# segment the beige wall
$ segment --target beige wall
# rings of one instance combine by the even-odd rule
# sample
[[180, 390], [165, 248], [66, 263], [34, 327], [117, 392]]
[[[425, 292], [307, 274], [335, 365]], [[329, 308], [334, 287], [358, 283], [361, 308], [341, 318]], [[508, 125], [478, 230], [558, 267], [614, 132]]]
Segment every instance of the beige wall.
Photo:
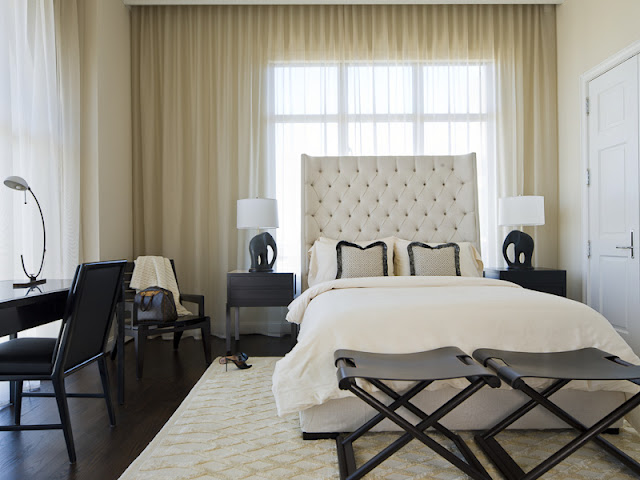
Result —
[[97, 2], [93, 1], [77, 2], [80, 44], [80, 70], [81, 92], [80, 106], [81, 128], [81, 158], [80, 162], [81, 170], [81, 249], [80, 262], [91, 261], [99, 259], [99, 211], [98, 196], [92, 192], [98, 192], [97, 115], [97, 69], [96, 40]]
[[132, 163], [131, 86], [131, 63], [130, 10], [119, 0], [100, 0], [98, 12], [99, 35], [98, 44], [100, 61], [99, 68], [99, 94], [98, 98], [99, 132], [100, 258], [104, 260], [122, 258], [131, 259], [133, 252]]
[[580, 76], [628, 45], [640, 39], [640, 29], [638, 22], [640, 15], [640, 0], [565, 0], [564, 4], [557, 6], [558, 84], [559, 169], [559, 267], [567, 270], [568, 282], [568, 297], [582, 300], [583, 259], [582, 216], [582, 189], [585, 176], [581, 159], [581, 110], [584, 99], [580, 98]]
[[131, 104], [131, 65], [130, 10], [119, 0], [86, 0], [78, 3], [81, 41], [81, 55], [82, 177], [83, 184], [82, 227], [83, 261], [104, 260], [124, 258], [131, 259], [133, 252], [132, 163]]

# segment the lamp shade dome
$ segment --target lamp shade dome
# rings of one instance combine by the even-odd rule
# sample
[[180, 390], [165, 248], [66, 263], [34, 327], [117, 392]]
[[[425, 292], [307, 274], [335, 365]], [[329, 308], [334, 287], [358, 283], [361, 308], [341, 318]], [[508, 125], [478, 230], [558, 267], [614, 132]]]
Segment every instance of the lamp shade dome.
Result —
[[15, 190], [21, 191], [30, 189], [27, 182], [24, 178], [17, 176], [9, 176], [4, 180], [4, 184], [8, 187]]

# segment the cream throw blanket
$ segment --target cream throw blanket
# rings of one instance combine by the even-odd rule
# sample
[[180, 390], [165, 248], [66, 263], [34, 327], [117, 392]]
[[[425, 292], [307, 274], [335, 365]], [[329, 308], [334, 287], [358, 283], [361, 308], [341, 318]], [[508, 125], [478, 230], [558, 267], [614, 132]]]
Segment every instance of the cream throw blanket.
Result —
[[130, 287], [138, 291], [154, 286], [160, 287], [170, 291], [173, 295], [176, 306], [177, 312], [179, 316], [190, 315], [192, 313], [179, 302], [180, 296], [176, 279], [169, 259], [158, 256], [139, 256], [135, 262], [135, 266], [130, 283]]

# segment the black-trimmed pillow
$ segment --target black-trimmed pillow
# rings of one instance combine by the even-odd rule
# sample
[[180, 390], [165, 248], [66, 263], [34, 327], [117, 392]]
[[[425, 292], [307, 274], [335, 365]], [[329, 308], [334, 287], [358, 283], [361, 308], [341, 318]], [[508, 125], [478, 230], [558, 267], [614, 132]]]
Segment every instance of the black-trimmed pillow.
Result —
[[432, 247], [426, 244], [419, 242], [412, 242], [407, 247], [410, 263], [410, 274], [413, 276], [460, 276], [460, 248], [458, 244], [454, 243], [448, 243]]
[[337, 272], [336, 279], [384, 276], [388, 276], [387, 251], [387, 246], [385, 242], [377, 241], [363, 247], [354, 243], [345, 241], [341, 241], [336, 244], [337, 258]]

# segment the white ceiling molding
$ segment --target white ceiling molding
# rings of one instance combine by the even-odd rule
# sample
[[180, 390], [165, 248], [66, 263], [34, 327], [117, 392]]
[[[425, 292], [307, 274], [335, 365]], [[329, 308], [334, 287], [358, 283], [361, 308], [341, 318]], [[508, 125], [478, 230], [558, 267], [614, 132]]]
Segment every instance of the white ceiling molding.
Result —
[[395, 3], [402, 4], [562, 4], [565, 0], [403, 0], [399, 2], [391, 0], [346, 0], [342, 1], [330, 0], [123, 0], [124, 4], [130, 6], [173, 5], [328, 5], [345, 4], [349, 5], [362, 4], [391, 4]]

